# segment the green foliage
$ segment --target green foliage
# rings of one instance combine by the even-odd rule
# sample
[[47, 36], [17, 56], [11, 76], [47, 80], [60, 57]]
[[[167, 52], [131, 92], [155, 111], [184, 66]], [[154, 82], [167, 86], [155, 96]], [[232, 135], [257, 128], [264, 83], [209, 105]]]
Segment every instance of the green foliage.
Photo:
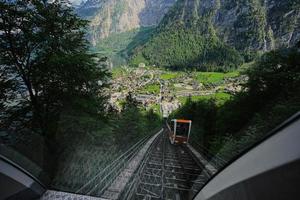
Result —
[[291, 49], [285, 49], [276, 51], [272, 51], [264, 55], [257, 63], [254, 67], [248, 70], [249, 78], [248, 86], [252, 95], [263, 95], [264, 98], [271, 99], [276, 95], [282, 93], [285, 95], [289, 95], [289, 91], [292, 91], [299, 86], [300, 76], [300, 62], [299, 60], [300, 56], [299, 51], [296, 47]]
[[300, 109], [300, 90], [300, 62], [299, 64], [300, 57], [299, 48], [291, 48], [267, 53], [251, 67], [246, 71], [249, 79], [246, 85], [247, 90], [241, 92], [219, 105], [214, 99], [209, 99], [199, 98], [197, 101], [190, 99], [186, 102], [184, 106], [174, 113], [172, 117], [177, 118], [185, 118], [193, 120], [192, 140], [203, 145], [211, 151], [214, 155], [218, 155], [226, 160], [230, 159], [252, 145], [255, 142], [263, 138], [269, 131], [277, 126]]
[[142, 63], [149, 64], [149, 63], [144, 57], [141, 53], [136, 54], [138, 55], [134, 55], [130, 61], [130, 65], [136, 67], [138, 67], [140, 63]]
[[137, 141], [142, 137], [149, 134], [153, 134], [160, 128], [161, 124], [160, 117], [156, 114], [154, 113], [152, 109], [145, 113], [141, 112], [137, 107], [133, 106], [129, 106], [127, 105], [120, 116], [114, 120], [114, 133], [116, 136], [116, 141], [119, 145], [119, 146], [124, 148], [128, 147], [128, 143], [132, 143]]
[[[36, 168], [51, 168], [50, 175], [54, 177], [52, 186], [59, 189], [73, 192], [89, 180], [115, 158], [144, 136], [155, 133], [156, 129], [161, 127], [161, 118], [151, 110], [143, 112], [138, 109], [134, 100], [128, 96], [123, 113], [116, 113], [107, 103], [106, 90], [111, 74], [107, 71], [106, 58], [100, 58], [95, 54], [90, 54], [84, 32], [87, 22], [77, 17], [71, 7], [64, 5], [64, 1], [56, 1], [49, 3], [45, 1], [18, 1], [0, 1], [0, 52], [1, 58], [0, 87], [1, 147], [5, 138], [5, 143], [10, 145], [35, 162], [32, 166]], [[37, 135], [42, 139], [37, 140], [32, 135]], [[7, 126], [2, 125], [3, 121], [7, 122]]]
[[197, 72], [196, 75], [196, 79], [201, 83], [217, 83], [222, 81], [226, 78], [231, 78], [239, 76], [239, 73], [236, 71], [232, 72], [225, 73], [211, 72]]
[[[137, 53], [134, 58], [137, 57], [141, 57], [147, 60], [150, 64], [154, 64], [158, 66], [169, 67], [174, 69], [185, 68], [197, 68], [203, 70], [219, 70], [226, 71], [235, 68], [243, 61], [235, 50], [219, 41], [216, 37], [212, 36], [208, 38], [204, 37], [196, 28], [186, 29], [180, 25], [172, 27], [166, 29], [153, 36], [145, 45], [141, 50], [141, 53]], [[139, 48], [135, 51], [140, 52]]]
[[158, 84], [151, 84], [147, 85], [139, 91], [142, 93], [148, 93], [155, 94], [159, 94], [160, 90], [160, 85]]
[[[180, 69], [194, 67], [203, 71], [230, 71], [245, 62], [251, 62], [260, 57], [260, 54], [270, 49], [273, 49], [282, 44], [282, 33], [291, 33], [295, 31], [298, 17], [296, 13], [300, 10], [299, 2], [291, 0], [285, 1], [279, 1], [274, 4], [257, 0], [218, 1], [210, 4], [203, 3], [198, 0], [178, 0], [165, 16], [162, 20], [156, 31], [145, 45], [140, 45], [136, 50], [134, 55], [147, 60], [149, 64]], [[227, 20], [228, 17], [233, 20]]]
[[124, 68], [119, 67], [117, 68], [113, 68], [112, 71], [112, 79], [113, 79], [123, 76], [128, 73]]
[[[101, 108], [103, 97], [102, 95], [95, 95], [96, 93], [101, 94], [102, 88], [106, 85], [106, 81], [108, 74], [105, 70], [104, 60], [94, 59], [95, 55], [87, 54], [88, 44], [84, 37], [84, 32], [87, 22], [78, 18], [70, 7], [64, 5], [63, 2], [57, 1], [50, 3], [46, 1], [34, 1], [26, 2], [18, 0], [16, 1], [0, 1], [1, 14], [0, 31], [4, 33], [0, 35], [0, 46], [1, 64], [8, 77], [14, 75], [17, 79], [17, 83], [23, 94], [29, 94], [23, 99], [29, 99], [29, 101], [23, 108], [27, 106], [32, 114], [32, 130], [41, 131], [46, 137], [52, 137], [55, 132], [57, 118], [59, 118], [61, 107], [71, 104], [76, 104], [77, 99], [88, 101], [92, 101], [96, 107], [86, 111], [98, 113], [104, 109]], [[6, 88], [12, 91], [13, 88]]]
[[151, 110], [153, 110], [150, 112], [154, 111], [152, 112], [159, 114], [160, 115], [163, 113], [160, 113], [160, 104], [153, 104], [150, 109]]
[[243, 57], [246, 63], [248, 63], [253, 61], [257, 59], [258, 57], [259, 59], [259, 57], [261, 53], [260, 53], [257, 51], [244, 51], [242, 54]]
[[143, 27], [139, 28], [134, 36], [130, 42], [127, 46], [126, 49], [125, 48], [122, 52], [122, 54], [130, 55], [129, 56], [133, 54], [133, 50], [137, 47], [141, 45], [143, 45], [147, 42], [154, 32], [155, 31], [155, 27], [149, 26], [151, 27]]
[[136, 107], [136, 103], [129, 95], [124, 105], [124, 110], [120, 113], [112, 112], [106, 120], [102, 119], [100, 120], [90, 116], [83, 112], [76, 112], [75, 116], [72, 110], [65, 111], [61, 118], [60, 122], [59, 137], [61, 153], [59, 158], [60, 162], [56, 172], [51, 186], [60, 190], [69, 191], [73, 192], [86, 183], [115, 159], [131, 147], [138, 141], [144, 137], [156, 133], [162, 127], [161, 118], [151, 110], [143, 112]]
[[213, 99], [218, 107], [222, 105], [230, 99], [231, 95], [227, 93], [219, 92], [211, 95], [194, 96], [188, 97], [180, 97], [179, 99], [181, 103], [185, 104], [188, 99], [191, 98], [191, 100], [195, 102], [195, 101], [208, 100]]
[[169, 72], [162, 74], [160, 77], [160, 79], [167, 80], [173, 79], [177, 78], [180, 74], [176, 72]]
[[299, 111], [300, 105], [300, 96], [296, 92], [300, 92], [296, 90], [295, 94], [292, 98], [291, 96], [287, 99], [281, 97], [275, 101], [268, 105], [261, 112], [256, 112], [254, 116], [241, 132], [241, 129], [238, 134], [232, 135], [226, 135], [226, 134], [215, 136], [211, 141], [210, 149], [212, 153], [223, 158], [223, 159], [228, 160], [239, 154], [244, 150], [252, 146], [253, 144], [262, 139], [266, 136], [268, 132], [288, 118], [293, 114]]
[[170, 119], [174, 118], [178, 118], [189, 119], [193, 121], [193, 125], [191, 133], [192, 138], [193, 137], [195, 136], [201, 138], [199, 142], [199, 143], [206, 144], [207, 146], [209, 138], [215, 134], [216, 130], [216, 125], [215, 127], [216, 119], [215, 121], [217, 110], [216, 100], [214, 99], [202, 99], [198, 101], [194, 101], [190, 98], [186, 101], [185, 105], [178, 110], [169, 117]]
[[[218, 122], [219, 131], [223, 133], [234, 133], [242, 129], [253, 117], [257, 113], [261, 112], [268, 104], [273, 105], [269, 109], [270, 111], [274, 105], [275, 106], [281, 102], [283, 98], [289, 99], [297, 96], [297, 88], [299, 88], [300, 71], [299, 64], [299, 52], [293, 48], [293, 49], [273, 51], [274, 52], [267, 53], [251, 68], [247, 72], [249, 79], [247, 85], [248, 91], [238, 95], [224, 106], [220, 111], [220, 115], [223, 119]], [[285, 107], [288, 111], [291, 103]]]

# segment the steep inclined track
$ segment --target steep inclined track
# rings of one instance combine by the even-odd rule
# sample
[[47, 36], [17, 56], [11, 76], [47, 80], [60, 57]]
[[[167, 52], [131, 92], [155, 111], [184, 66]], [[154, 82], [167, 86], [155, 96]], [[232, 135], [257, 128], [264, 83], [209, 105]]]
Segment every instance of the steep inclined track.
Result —
[[138, 171], [135, 178], [130, 199], [166, 199], [179, 200], [183, 199], [185, 200], [194, 198], [192, 197], [197, 193], [208, 178], [207, 174], [200, 165], [196, 162], [188, 149], [185, 145], [171, 145], [168, 139], [166, 132], [163, 132], [154, 142]]

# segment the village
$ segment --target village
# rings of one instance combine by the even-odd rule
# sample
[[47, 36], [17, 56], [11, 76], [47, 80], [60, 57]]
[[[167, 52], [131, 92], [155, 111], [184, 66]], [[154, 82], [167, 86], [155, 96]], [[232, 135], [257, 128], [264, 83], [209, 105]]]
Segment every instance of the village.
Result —
[[200, 72], [179, 72], [169, 71], [161, 68], [153, 67], [146, 67], [143, 63], [137, 68], [123, 66], [114, 71], [113, 72], [113, 79], [110, 90], [110, 103], [115, 110], [122, 111], [122, 103], [125, 102], [127, 96], [131, 95], [134, 100], [138, 103], [140, 107], [147, 110], [152, 109], [157, 113], [164, 117], [168, 117], [168, 115], [185, 103], [188, 98], [197, 99], [212, 97], [217, 94], [222, 94], [222, 96], [229, 97], [233, 94], [242, 90], [242, 84], [246, 81], [247, 77], [243, 76], [236, 72], [232, 73]]

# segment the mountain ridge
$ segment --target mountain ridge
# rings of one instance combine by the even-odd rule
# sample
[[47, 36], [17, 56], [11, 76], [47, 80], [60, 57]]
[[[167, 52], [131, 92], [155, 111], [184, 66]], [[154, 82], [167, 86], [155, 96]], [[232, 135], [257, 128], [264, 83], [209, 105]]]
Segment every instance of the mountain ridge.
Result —
[[[132, 59], [138, 58], [150, 64], [161, 65], [171, 67], [186, 67], [191, 65], [203, 69], [203, 65], [206, 65], [205, 70], [209, 70], [211, 65], [229, 65], [235, 67], [241, 62], [239, 57], [241, 56], [247, 61], [251, 61], [259, 52], [263, 52], [283, 47], [293, 46], [300, 39], [300, 2], [289, 0], [210, 0], [178, 0], [165, 16], [158, 27], [157, 32], [144, 46], [138, 48]], [[180, 34], [185, 34], [184, 39]], [[182, 43], [182, 39], [187, 41]], [[189, 53], [191, 50], [193, 54]], [[159, 51], [156, 50], [160, 47]]]

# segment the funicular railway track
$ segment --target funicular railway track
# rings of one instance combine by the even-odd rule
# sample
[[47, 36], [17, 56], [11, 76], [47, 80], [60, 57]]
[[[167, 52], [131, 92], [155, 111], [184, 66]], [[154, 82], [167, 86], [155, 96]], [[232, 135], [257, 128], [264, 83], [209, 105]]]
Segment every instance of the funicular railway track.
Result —
[[196, 162], [188, 149], [185, 145], [172, 145], [169, 141], [166, 132], [162, 132], [154, 142], [138, 171], [133, 181], [130, 194], [127, 198], [130, 199], [147, 199], [147, 200], [162, 199], [183, 200], [192, 199], [202, 186], [208, 177], [200, 164]]

